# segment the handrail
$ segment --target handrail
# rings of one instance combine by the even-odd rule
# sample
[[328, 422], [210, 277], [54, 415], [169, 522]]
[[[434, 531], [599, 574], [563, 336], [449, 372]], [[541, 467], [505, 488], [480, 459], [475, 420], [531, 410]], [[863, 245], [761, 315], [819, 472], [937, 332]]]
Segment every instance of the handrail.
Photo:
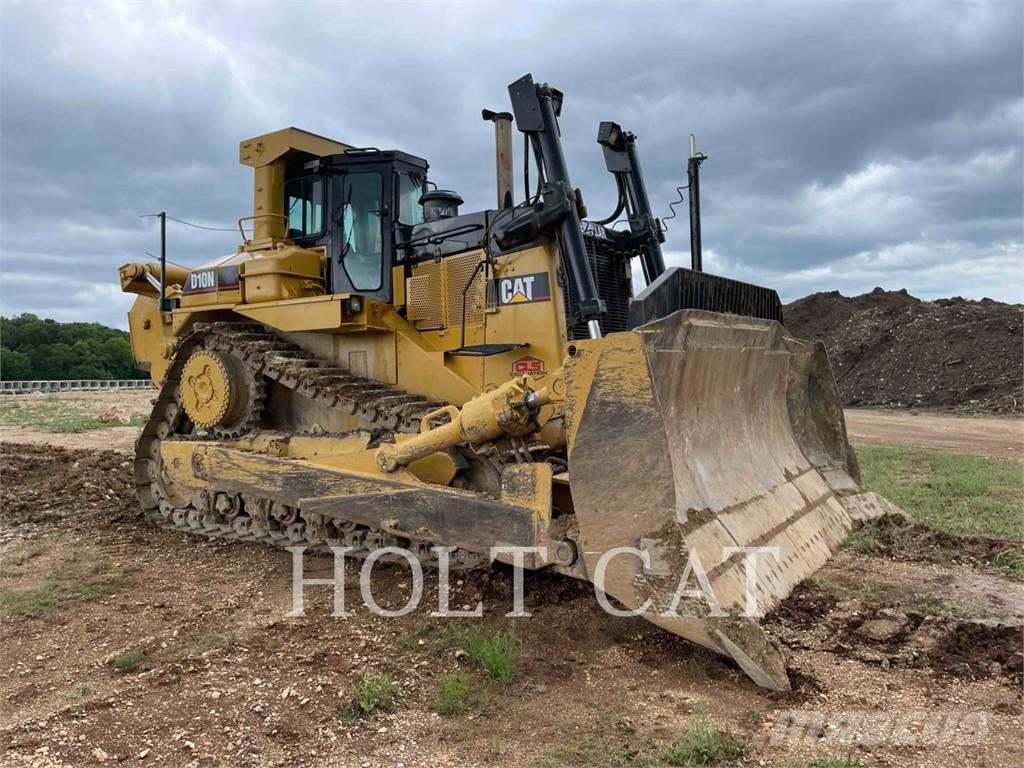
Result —
[[263, 217], [277, 217], [282, 218], [287, 225], [288, 218], [285, 214], [269, 213], [264, 213], [262, 214], [258, 214], [242, 217], [238, 219], [238, 226], [243, 243], [246, 242], [246, 235], [242, 226], [242, 222], [251, 220], [255, 222], [255, 219]]

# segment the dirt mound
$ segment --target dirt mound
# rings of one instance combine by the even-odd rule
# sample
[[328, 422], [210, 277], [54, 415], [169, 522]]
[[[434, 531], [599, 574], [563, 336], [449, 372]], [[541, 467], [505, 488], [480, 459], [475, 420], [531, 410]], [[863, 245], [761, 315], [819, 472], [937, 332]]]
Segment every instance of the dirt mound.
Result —
[[815, 293], [784, 307], [786, 326], [796, 337], [824, 341], [837, 378], [841, 396], [845, 405], [885, 405], [954, 408], [962, 411], [1024, 413], [1024, 338], [1022, 318], [1023, 307], [984, 299], [975, 302], [957, 297], [927, 302], [913, 297], [904, 290], [893, 292], [875, 288], [871, 293], [847, 298], [837, 292]]
[[47, 519], [100, 510], [108, 517], [136, 516], [138, 505], [131, 479], [131, 458], [124, 454], [111, 451], [74, 451], [49, 446], [3, 443], [0, 447], [0, 485], [2, 492], [0, 519], [5, 523], [41, 522]]

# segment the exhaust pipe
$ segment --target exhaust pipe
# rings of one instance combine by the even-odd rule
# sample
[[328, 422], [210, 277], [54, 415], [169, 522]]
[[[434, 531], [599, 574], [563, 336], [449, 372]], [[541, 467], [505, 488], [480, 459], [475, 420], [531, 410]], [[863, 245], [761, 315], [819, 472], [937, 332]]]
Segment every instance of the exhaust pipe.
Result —
[[481, 111], [483, 120], [493, 122], [495, 127], [496, 170], [497, 192], [497, 207], [501, 209], [513, 207], [513, 168], [512, 127], [513, 115], [508, 112], [495, 112], [485, 109]]

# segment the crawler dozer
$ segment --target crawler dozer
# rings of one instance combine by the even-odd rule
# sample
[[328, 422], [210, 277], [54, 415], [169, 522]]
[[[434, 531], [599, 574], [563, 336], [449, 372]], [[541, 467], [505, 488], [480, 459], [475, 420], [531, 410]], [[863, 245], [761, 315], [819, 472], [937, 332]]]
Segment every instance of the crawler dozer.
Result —
[[[357, 553], [401, 545], [429, 566], [442, 555], [453, 569], [512, 560], [511, 547], [528, 547], [524, 565], [595, 582], [605, 594], [668, 630], [734, 659], [759, 686], [789, 689], [784, 656], [757, 621], [829, 558], [856, 521], [883, 513], [888, 502], [861, 490], [834, 380], [823, 346], [792, 338], [783, 325], [776, 291], [692, 269], [665, 268], [662, 227], [650, 210], [633, 135], [612, 122], [601, 123], [597, 139], [620, 196], [612, 218], [589, 221], [581, 193], [572, 186], [558, 133], [563, 93], [526, 75], [509, 86], [512, 112], [482, 112], [494, 124], [498, 187], [497, 208], [464, 214], [460, 196], [430, 184], [427, 161], [403, 152], [355, 147], [291, 127], [241, 142], [240, 162], [255, 171], [253, 214], [239, 221], [242, 243], [235, 253], [189, 269], [162, 261], [122, 266], [121, 288], [138, 296], [128, 316], [134, 357], [159, 388], [152, 414], [137, 443], [134, 478], [141, 504], [155, 522], [185, 532], [286, 546], [348, 546]], [[516, 202], [512, 176], [512, 126], [524, 134], [524, 199]], [[646, 286], [634, 296], [631, 265], [637, 260]], [[744, 548], [765, 548], [752, 567]]]

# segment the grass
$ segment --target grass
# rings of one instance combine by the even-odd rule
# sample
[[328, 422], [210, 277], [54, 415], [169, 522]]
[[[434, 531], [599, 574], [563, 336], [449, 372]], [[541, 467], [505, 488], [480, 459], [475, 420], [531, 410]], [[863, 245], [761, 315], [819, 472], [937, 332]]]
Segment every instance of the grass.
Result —
[[92, 693], [92, 689], [90, 685], [83, 681], [75, 682], [70, 691], [71, 697], [75, 699], [81, 699], [86, 697]]
[[399, 691], [399, 683], [395, 680], [382, 673], [372, 671], [364, 674], [354, 687], [352, 704], [349, 711], [358, 716], [368, 716], [377, 711], [389, 712], [394, 710], [395, 700]]
[[513, 674], [518, 653], [518, 641], [516, 637], [514, 625], [490, 635], [474, 626], [467, 631], [461, 645], [468, 658], [480, 665], [490, 677], [505, 686], [509, 683]]
[[[0, 399], [0, 426], [28, 427], [56, 433], [74, 433], [120, 426], [118, 423], [101, 421], [94, 412], [98, 403], [70, 398], [66, 395], [52, 394], [41, 397], [23, 396], [13, 396]], [[141, 426], [147, 418], [142, 414], [132, 414], [129, 419], [132, 426]]]
[[815, 758], [808, 763], [808, 768], [867, 768], [866, 764], [855, 758], [837, 757], [822, 755]]
[[862, 528], [858, 528], [851, 531], [844, 543], [844, 547], [863, 555], [876, 555], [881, 552], [881, 548], [875, 538], [870, 531]]
[[93, 600], [109, 595], [126, 581], [121, 574], [109, 573], [109, 567], [104, 564], [95, 565], [88, 573], [83, 573], [81, 565], [73, 556], [67, 561], [55, 565], [40, 586], [24, 589], [0, 588], [0, 617], [39, 618], [45, 617], [62, 604], [75, 600]]
[[958, 535], [971, 534], [1020, 539], [1024, 514], [1024, 466], [1014, 461], [903, 446], [894, 447], [860, 446], [857, 451], [865, 487], [886, 497], [918, 521], [935, 529]]
[[434, 710], [445, 717], [456, 717], [465, 713], [470, 708], [474, 691], [470, 676], [465, 671], [455, 671], [440, 676], [437, 690], [434, 695], [433, 706]]
[[694, 766], [711, 766], [739, 758], [743, 752], [742, 742], [736, 737], [720, 730], [707, 716], [698, 716], [694, 721], [693, 729], [687, 735], [663, 747], [659, 758], [669, 766], [685, 767]]
[[201, 655], [210, 651], [229, 648], [233, 646], [237, 643], [237, 636], [235, 632], [231, 631], [225, 633], [210, 630], [199, 633], [192, 640], [188, 648], [190, 655]]
[[[554, 743], [527, 763], [528, 768], [559, 768], [571, 766], [575, 768], [665, 768], [666, 763], [659, 758], [658, 746], [649, 734], [638, 733], [636, 727], [619, 707], [603, 707], [596, 710], [591, 718], [584, 720], [573, 719], [568, 722], [553, 722], [550, 727], [551, 733], [540, 735], [535, 741], [538, 746]], [[533, 727], [535, 719], [527, 708], [523, 708], [522, 727]]]
[[136, 671], [145, 657], [145, 651], [140, 648], [133, 648], [122, 654], [112, 657], [110, 661], [111, 666], [118, 672], [126, 674]]
[[977, 610], [972, 611], [971, 607], [932, 596], [922, 596], [914, 595], [906, 602], [909, 610], [928, 616], [936, 616], [954, 619], [963, 619], [971, 617]]
[[991, 562], [997, 568], [1006, 574], [1020, 580], [1024, 580], [1024, 552], [1008, 550], [1004, 550], [996, 553], [992, 558]]
[[0, 614], [13, 617], [38, 618], [46, 616], [57, 606], [61, 590], [59, 585], [52, 581], [48, 581], [41, 586], [33, 589], [21, 590], [0, 589]]
[[14, 566], [20, 566], [31, 560], [44, 554], [48, 551], [47, 546], [37, 543], [28, 545], [10, 556], [8, 562]]
[[[38, 509], [27, 513], [19, 514], [5, 514], [2, 524], [7, 527], [14, 527], [26, 524], [43, 524], [50, 520], [58, 520], [63, 516], [55, 510], [43, 509]], [[16, 565], [22, 564], [15, 562]]]
[[540, 757], [534, 758], [527, 764], [527, 768], [559, 768], [562, 764], [560, 758], [561, 752], [558, 748], [551, 750], [550, 754]]
[[469, 660], [477, 664], [488, 677], [504, 685], [509, 683], [514, 673], [519, 647], [514, 625], [489, 633], [475, 625], [469, 627], [450, 622], [439, 626], [423, 625], [400, 637], [397, 645], [399, 649], [408, 651], [418, 646], [421, 639], [428, 640], [435, 646], [446, 650], [461, 649]]

